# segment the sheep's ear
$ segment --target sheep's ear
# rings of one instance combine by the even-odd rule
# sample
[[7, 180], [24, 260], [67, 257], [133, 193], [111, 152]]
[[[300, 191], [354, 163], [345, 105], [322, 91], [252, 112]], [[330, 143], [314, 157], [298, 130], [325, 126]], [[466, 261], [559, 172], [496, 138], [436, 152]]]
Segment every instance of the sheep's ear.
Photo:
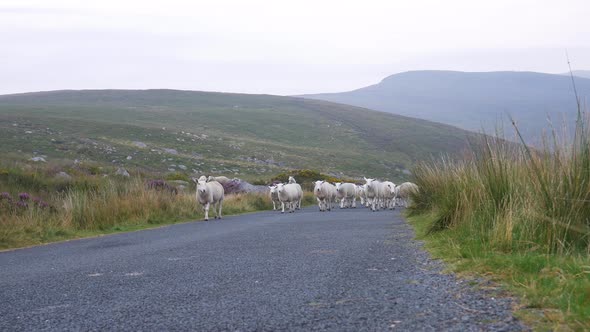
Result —
[[191, 177], [191, 180], [196, 183], [197, 183], [197, 179], [195, 177]]

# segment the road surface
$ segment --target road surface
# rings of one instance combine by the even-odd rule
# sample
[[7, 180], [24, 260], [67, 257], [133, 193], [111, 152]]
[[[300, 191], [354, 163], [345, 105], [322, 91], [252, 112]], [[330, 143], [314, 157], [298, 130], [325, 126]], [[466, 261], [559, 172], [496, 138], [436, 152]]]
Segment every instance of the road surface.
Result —
[[0, 331], [69, 330], [113, 330], [276, 331], [280, 330], [379, 331], [399, 330], [515, 331], [525, 329], [511, 314], [511, 299], [496, 298], [449, 274], [441, 273], [441, 264], [430, 259], [413, 238], [413, 232], [396, 211], [371, 212], [361, 208], [319, 213], [316, 208], [308, 208], [293, 214], [266, 212], [225, 218], [221, 221], [193, 222], [149, 230], [60, 243], [0, 253]]

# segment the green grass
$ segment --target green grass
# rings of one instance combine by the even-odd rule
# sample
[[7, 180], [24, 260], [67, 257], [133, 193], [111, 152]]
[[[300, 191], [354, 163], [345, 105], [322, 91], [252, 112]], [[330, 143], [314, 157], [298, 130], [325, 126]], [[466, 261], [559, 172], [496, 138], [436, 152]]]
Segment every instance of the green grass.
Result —
[[409, 216], [410, 223], [415, 227], [418, 238], [425, 241], [426, 248], [435, 257], [445, 261], [450, 270], [457, 272], [464, 278], [479, 277], [483, 276], [501, 286], [497, 291], [497, 296], [515, 296], [519, 301], [519, 305], [514, 309], [517, 316], [538, 331], [569, 330], [590, 330], [590, 259], [587, 254], [578, 253], [569, 255], [549, 254], [532, 251], [503, 251], [489, 247], [475, 236], [460, 229], [448, 229], [436, 232], [428, 231], [439, 216], [431, 214]]
[[458, 160], [445, 159], [418, 164], [414, 169], [414, 180], [421, 190], [413, 196], [413, 203], [408, 210], [408, 215], [431, 250], [438, 256], [452, 262], [457, 270], [484, 274], [497, 280], [521, 297], [524, 308], [519, 312], [525, 320], [532, 322], [542, 330], [568, 326], [578, 330], [590, 330], [590, 132], [581, 111], [573, 140], [560, 140], [556, 135], [546, 140], [545, 149], [534, 150], [523, 144], [508, 144], [501, 139], [485, 137], [480, 141], [473, 141], [472, 150]]
[[[84, 91], [62, 91], [0, 96], [0, 152], [5, 158], [28, 159], [36, 152], [53, 160], [85, 160], [101, 164], [140, 168], [152, 171], [178, 173], [211, 173], [237, 176], [246, 179], [257, 179], [293, 169], [308, 168], [335, 175], [386, 177], [395, 181], [407, 178], [406, 172], [415, 162], [442, 153], [455, 153], [467, 145], [467, 138], [475, 135], [449, 126], [327, 102], [277, 96], [232, 94], [166, 90], [88, 90]], [[147, 148], [135, 147], [133, 141], [146, 142]], [[176, 149], [178, 154], [167, 153], [164, 149]], [[186, 170], [179, 169], [179, 165], [186, 166]]]

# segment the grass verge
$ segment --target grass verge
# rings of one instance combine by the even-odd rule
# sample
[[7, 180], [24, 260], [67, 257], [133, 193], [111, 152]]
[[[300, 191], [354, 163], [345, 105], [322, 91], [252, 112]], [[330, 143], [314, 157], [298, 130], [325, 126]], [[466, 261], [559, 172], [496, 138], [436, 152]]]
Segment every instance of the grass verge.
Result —
[[435, 257], [446, 262], [451, 270], [464, 277], [484, 277], [501, 285], [506, 290], [518, 298], [520, 305], [515, 308], [515, 315], [534, 329], [540, 331], [564, 331], [573, 330], [577, 331], [590, 330], [590, 258], [583, 254], [575, 254], [565, 255], [532, 251], [516, 251], [508, 252], [496, 249], [471, 236], [460, 229], [447, 229], [435, 232], [430, 231], [438, 216], [434, 214], [425, 213], [411, 215], [408, 220], [414, 226], [418, 238], [425, 242], [426, 249]]

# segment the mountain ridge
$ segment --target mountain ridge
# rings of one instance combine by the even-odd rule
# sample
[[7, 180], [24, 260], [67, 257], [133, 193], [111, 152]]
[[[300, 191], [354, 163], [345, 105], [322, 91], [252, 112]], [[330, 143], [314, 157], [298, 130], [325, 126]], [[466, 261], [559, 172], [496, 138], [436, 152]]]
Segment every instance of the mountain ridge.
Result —
[[[509, 115], [513, 117], [522, 125], [521, 129], [528, 139], [538, 138], [543, 130], [547, 130], [546, 120], [547, 116], [558, 122], [565, 114], [568, 122], [574, 121], [577, 110], [575, 97], [570, 78], [562, 75], [531, 72], [505, 71], [497, 72], [423, 71], [404, 72], [388, 76], [376, 84], [345, 92], [335, 93], [301, 95], [300, 97], [341, 103], [453, 125], [467, 130], [493, 132], [498, 127], [510, 127]], [[576, 77], [575, 83], [582, 102], [590, 94], [590, 79]]]

